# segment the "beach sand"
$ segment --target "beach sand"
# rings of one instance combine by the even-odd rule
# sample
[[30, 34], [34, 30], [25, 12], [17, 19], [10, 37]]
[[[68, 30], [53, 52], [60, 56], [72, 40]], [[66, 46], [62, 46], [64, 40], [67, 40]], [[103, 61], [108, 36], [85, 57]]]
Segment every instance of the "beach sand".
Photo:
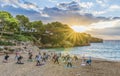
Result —
[[10, 56], [10, 59], [8, 63], [2, 63], [3, 57], [5, 56], [0, 56], [0, 76], [120, 76], [120, 62], [115, 62], [102, 60], [98, 59], [100, 60], [93, 60], [92, 65], [90, 66], [81, 66], [80, 63], [81, 65], [81, 60], [79, 59], [78, 61], [74, 61], [73, 63], [73, 67], [71, 68], [67, 68], [64, 63], [56, 64], [52, 63], [54, 62], [48, 61], [43, 65], [41, 66], [35, 66], [36, 62], [35, 61], [33, 62], [28, 62], [27, 59], [27, 54], [22, 55], [24, 56], [24, 64], [22, 65], [18, 64], [14, 64], [16, 63], [14, 59], [14, 55], [12, 53]]

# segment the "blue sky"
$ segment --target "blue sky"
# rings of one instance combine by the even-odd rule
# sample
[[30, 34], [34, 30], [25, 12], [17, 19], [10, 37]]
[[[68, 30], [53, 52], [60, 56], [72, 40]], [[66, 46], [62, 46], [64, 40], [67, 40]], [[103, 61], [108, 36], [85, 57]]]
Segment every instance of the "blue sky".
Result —
[[[78, 26], [84, 26], [89, 28], [88, 33], [89, 33], [97, 37], [103, 38], [104, 39], [120, 39], [119, 29], [120, 27], [120, 0], [0, 0], [0, 10], [4, 10], [10, 12], [12, 15], [23, 14], [29, 17], [31, 21], [37, 20], [41, 20], [45, 23], [51, 22], [54, 21], [58, 21], [67, 24], [71, 26], [75, 25]], [[104, 28], [101, 28], [102, 27]], [[113, 37], [114, 35], [114, 38]]]

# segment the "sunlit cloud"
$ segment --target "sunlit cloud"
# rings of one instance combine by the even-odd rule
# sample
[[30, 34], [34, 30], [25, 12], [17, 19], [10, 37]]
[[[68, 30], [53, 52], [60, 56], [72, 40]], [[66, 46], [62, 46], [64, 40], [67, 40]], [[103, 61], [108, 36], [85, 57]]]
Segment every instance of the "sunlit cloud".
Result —
[[77, 32], [83, 32], [92, 31], [96, 30], [97, 31], [101, 29], [113, 28], [118, 26], [118, 23], [120, 23], [120, 20], [114, 20], [110, 21], [103, 21], [95, 23], [92, 24], [87, 26], [81, 25], [72, 25], [71, 28], [75, 30]]
[[120, 30], [119, 31], [120, 27], [120, 20], [115, 20], [111, 21], [99, 22], [95, 24], [91, 24], [91, 26], [87, 28], [90, 28], [92, 30], [85, 31], [88, 33], [96, 37], [97, 37], [107, 40], [114, 40], [112, 39], [116, 40], [120, 39], [120, 32], [119, 34]]
[[[70, 27], [76, 32], [81, 32], [79, 33], [84, 32], [91, 34], [92, 36], [101, 38], [105, 40], [112, 40], [112, 39], [116, 40], [120, 39], [120, 32], [119, 34], [120, 30], [119, 31], [120, 27], [120, 20], [113, 20], [109, 21], [103, 21], [95, 23], [92, 24], [87, 26], [81, 25], [74, 25]], [[112, 36], [114, 37], [111, 37]]]
[[94, 29], [105, 29], [106, 28], [115, 27], [118, 22], [120, 22], [120, 20], [115, 20], [111, 21], [104, 21], [96, 23], [91, 24], [89, 28]]
[[80, 26], [74, 25], [70, 27], [76, 32], [85, 32], [89, 30], [91, 30], [85, 26], [82, 26], [78, 25]]

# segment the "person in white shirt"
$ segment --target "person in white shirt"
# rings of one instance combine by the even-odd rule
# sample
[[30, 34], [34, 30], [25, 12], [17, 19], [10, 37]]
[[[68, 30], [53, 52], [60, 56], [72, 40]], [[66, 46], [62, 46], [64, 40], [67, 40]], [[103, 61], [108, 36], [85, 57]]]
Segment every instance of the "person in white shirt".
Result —
[[41, 58], [41, 54], [39, 52], [38, 56], [37, 54], [35, 58], [37, 62], [36, 65], [37, 66], [41, 65], [40, 64]]
[[68, 54], [67, 59], [67, 67], [72, 67], [72, 59]]

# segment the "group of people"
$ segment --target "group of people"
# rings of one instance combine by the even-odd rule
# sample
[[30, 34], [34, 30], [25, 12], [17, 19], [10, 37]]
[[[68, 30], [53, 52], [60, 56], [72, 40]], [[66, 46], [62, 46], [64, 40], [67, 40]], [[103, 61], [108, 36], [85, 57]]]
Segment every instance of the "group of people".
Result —
[[[72, 62], [74, 61], [72, 60], [77, 61], [78, 59], [78, 58], [75, 54], [72, 58], [69, 54], [65, 55], [60, 54], [62, 53], [48, 52], [39, 52], [33, 59], [33, 54], [31, 50], [30, 52], [29, 50], [28, 54], [27, 58], [28, 56], [28, 61], [31, 62], [33, 62], [35, 59], [36, 63], [36, 66], [39, 66], [47, 62], [47, 61], [51, 61], [55, 64], [60, 64], [60, 62], [61, 62], [65, 63], [67, 67], [72, 67], [73, 66]], [[16, 64], [24, 64], [22, 61], [23, 57], [18, 50], [16, 53], [15, 51], [15, 56]], [[85, 57], [82, 57], [82, 61], [81, 65], [83, 66], [84, 65], [91, 65], [92, 59], [91, 61], [91, 57], [90, 56], [87, 60]], [[6, 63], [7, 63], [10, 56], [9, 57], [8, 53], [5, 53], [5, 56], [3, 62]]]

